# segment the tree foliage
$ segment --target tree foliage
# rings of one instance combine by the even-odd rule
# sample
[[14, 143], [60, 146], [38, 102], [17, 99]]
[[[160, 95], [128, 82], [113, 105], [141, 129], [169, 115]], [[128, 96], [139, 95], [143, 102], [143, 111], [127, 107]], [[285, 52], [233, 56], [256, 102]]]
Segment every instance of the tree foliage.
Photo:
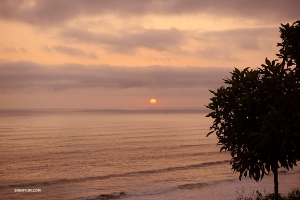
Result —
[[300, 63], [300, 20], [298, 20], [291, 25], [287, 24], [285, 25], [281, 24], [280, 30], [282, 42], [276, 45], [282, 48], [279, 50], [279, 54], [275, 54], [280, 58], [283, 59], [283, 62], [287, 62], [288, 67], [293, 65], [294, 64], [299, 67]]
[[239, 178], [248, 176], [258, 181], [271, 171], [277, 174], [277, 169], [281, 167], [288, 170], [293, 168], [300, 159], [300, 68], [300, 21], [297, 21], [291, 25], [287, 24], [280, 27], [282, 43], [276, 44], [281, 47], [277, 55], [281, 62], [277, 60], [270, 61], [266, 57], [265, 62], [260, 68], [254, 69], [246, 68], [242, 70], [235, 68], [231, 73], [231, 77], [224, 80], [225, 86], [218, 88], [217, 91], [210, 91], [213, 95], [210, 103], [206, 107], [212, 110], [207, 116], [214, 119], [208, 135], [215, 133], [219, 141], [218, 143], [221, 147], [220, 151], [226, 151], [230, 152], [232, 169], [240, 174]]

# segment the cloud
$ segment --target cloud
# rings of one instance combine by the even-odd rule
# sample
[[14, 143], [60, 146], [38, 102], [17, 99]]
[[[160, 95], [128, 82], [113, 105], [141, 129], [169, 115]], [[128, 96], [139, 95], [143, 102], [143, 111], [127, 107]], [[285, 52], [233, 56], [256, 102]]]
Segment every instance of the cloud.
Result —
[[15, 48], [13, 47], [12, 47], [2, 47], [1, 50], [1, 52], [8, 53], [15, 53], [19, 51]]
[[18, 62], [0, 62], [0, 91], [9, 91], [29, 89], [38, 90], [44, 89], [53, 90], [64, 90], [74, 88], [94, 88], [117, 89], [142, 88], [155, 89], [162, 89], [166, 90], [173, 89], [210, 88], [215, 88], [221, 86], [224, 78], [229, 77], [229, 72], [233, 69], [212, 67], [177, 67], [159, 66], [137, 67], [109, 66], [107, 65], [89, 66], [74, 64], [66, 64], [53, 66], [45, 65], [41, 65], [36, 63], [24, 61]]
[[231, 29], [220, 31], [213, 31], [203, 32], [193, 36], [193, 38], [199, 42], [199, 48], [197, 52], [200, 55], [206, 58], [217, 59], [225, 59], [236, 60], [236, 54], [242, 51], [248, 52], [251, 51], [260, 51], [264, 49], [272, 49], [276, 46], [278, 39], [279, 33], [279, 29], [276, 27], [262, 27], [260, 28], [245, 28]]
[[85, 57], [93, 59], [97, 59], [97, 58], [96, 54], [90, 52], [86, 52], [80, 49], [69, 47], [64, 46], [60, 45], [55, 45], [57, 46], [53, 46], [53, 49], [60, 53], [75, 57]]
[[[183, 54], [200, 56], [206, 59], [229, 60], [238, 61], [238, 56], [236, 55], [242, 52], [270, 50], [274, 50], [278, 41], [279, 31], [278, 27], [239, 28], [235, 29], [230, 29], [218, 31], [208, 31], [204, 32], [179, 30], [175, 28], [165, 29], [145, 29], [140, 27], [136, 27], [133, 29], [120, 30], [113, 33], [94, 32], [81, 29], [69, 29], [67, 28], [61, 31], [58, 36], [65, 41], [86, 43], [91, 45], [102, 46], [106, 51], [127, 54], [131, 54], [142, 48], [161, 52], [166, 51]], [[195, 49], [187, 49], [183, 50], [186, 44], [192, 45]]]
[[27, 51], [24, 47], [18, 48], [20, 49], [13, 47], [9, 47], [2, 45], [1, 44], [0, 51], [0, 52], [7, 53], [16, 53], [20, 52], [22, 53], [26, 53]]
[[47, 45], [40, 45], [41, 50], [45, 51], [46, 52], [51, 53], [52, 51], [52, 49]]
[[92, 59], [98, 59], [97, 55], [91, 52], [87, 52], [81, 49], [70, 47], [65, 46], [61, 45], [56, 45], [52, 46], [52, 48], [47, 45], [41, 45], [41, 50], [45, 51], [46, 52], [50, 53], [54, 51], [59, 52], [59, 53], [75, 57], [86, 57]]
[[21, 52], [26, 53], [27, 51], [25, 48], [21, 47], [20, 50]]
[[178, 15], [203, 14], [218, 17], [229, 17], [245, 19], [253, 19], [261, 21], [276, 21], [287, 22], [291, 20], [296, 20], [300, 17], [298, 13], [300, 5], [300, 1], [296, 0], [283, 1], [281, 0], [255, 0], [251, 1], [231, 0], [224, 1], [216, 0], [212, 0], [208, 1], [204, 0], [150, 0], [115, 0], [111, 1], [97, 0], [62, 0], [2, 0], [0, 3], [0, 18], [7, 20], [14, 20], [36, 25], [58, 25], [81, 16], [100, 16], [104, 14], [112, 14], [120, 16], [118, 17], [152, 15]]
[[59, 36], [65, 39], [74, 40], [80, 42], [97, 45], [103, 45], [110, 50], [121, 53], [130, 53], [140, 48], [144, 48], [159, 51], [163, 51], [173, 49], [177, 47], [184, 41], [185, 37], [185, 33], [175, 28], [165, 29], [142, 29], [137, 30], [122, 30], [115, 34], [112, 34], [100, 32], [94, 32], [86, 30], [78, 29], [66, 29], [61, 32]]

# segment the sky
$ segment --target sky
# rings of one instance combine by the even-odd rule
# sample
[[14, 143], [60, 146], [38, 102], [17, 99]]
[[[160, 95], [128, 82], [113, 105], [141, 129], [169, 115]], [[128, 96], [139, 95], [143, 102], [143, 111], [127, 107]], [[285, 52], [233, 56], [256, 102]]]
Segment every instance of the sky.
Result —
[[[292, 23], [300, 18], [300, 0], [251, 0], [208, 0], [44, 0], [0, 0], [0, 109], [77, 109], [179, 107], [203, 107], [208, 104], [212, 96], [208, 89], [214, 90], [224, 85], [222, 80], [229, 77], [234, 68], [242, 69], [246, 67], [256, 68], [263, 64], [266, 57], [274, 60], [278, 51], [277, 42], [281, 42], [279, 30], [280, 24]], [[156, 98], [157, 104], [150, 104], [150, 98]]]

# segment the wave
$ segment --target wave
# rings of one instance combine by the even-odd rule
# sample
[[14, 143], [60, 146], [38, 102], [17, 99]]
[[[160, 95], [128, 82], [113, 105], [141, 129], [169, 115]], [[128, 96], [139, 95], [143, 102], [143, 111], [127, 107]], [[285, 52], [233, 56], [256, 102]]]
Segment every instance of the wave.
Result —
[[176, 186], [172, 186], [164, 188], [158, 188], [154, 189], [149, 188], [149, 190], [145, 191], [129, 192], [125, 192], [109, 194], [101, 194], [96, 196], [84, 197], [77, 198], [76, 200], [96, 200], [117, 199], [121, 199], [131, 197], [141, 197], [158, 195], [165, 194], [179, 190], [186, 190], [197, 189], [205, 187], [213, 186], [219, 184], [227, 183], [236, 181], [236, 178], [232, 179], [227, 179], [215, 181], [206, 182], [198, 183], [185, 184]]
[[204, 152], [190, 153], [179, 153], [167, 155], [162, 155], [150, 156], [146, 157], [145, 155], [146, 160], [148, 158], [154, 159], [165, 158], [174, 158], [183, 157], [181, 158], [186, 157], [184, 158], [199, 156], [204, 156], [202, 155], [206, 156], [211, 155], [209, 156], [215, 155], [219, 155], [220, 153], [221, 152], [210, 151], [206, 151], [208, 152]]
[[84, 197], [76, 198], [76, 200], [103, 200], [118, 199], [122, 198], [126, 196], [126, 193], [125, 192], [122, 192], [115, 194], [116, 193], [112, 194], [101, 194], [96, 196], [88, 197]]
[[[207, 148], [213, 146], [215, 146], [215, 144], [208, 143], [206, 144], [188, 144], [178, 145], [162, 146], [164, 145], [156, 146], [158, 145], [152, 146], [146, 146], [148, 147], [142, 146], [139, 144], [142, 142], [135, 142], [129, 143], [130, 142], [126, 143], [126, 146], [106, 146], [101, 148], [101, 151], [108, 151], [112, 150], [116, 152], [136, 151], [143, 150], [146, 148], [150, 150], [152, 149], [156, 151], [159, 151], [163, 150], [165, 151], [170, 150], [174, 150], [181, 149], [179, 150], [198, 148]], [[165, 142], [168, 142], [170, 140], [165, 140]], [[155, 144], [155, 142], [151, 142], [154, 144]], [[217, 151], [217, 153], [221, 153], [219, 152]], [[129, 146], [130, 148], [127, 147]]]
[[226, 183], [233, 182], [237, 181], [237, 178], [231, 178], [233, 179], [229, 179], [217, 180], [208, 182], [196, 183], [186, 184], [178, 186], [179, 189], [195, 189], [204, 187], [208, 186], [212, 186], [214, 185]]
[[17, 184], [4, 185], [0, 186], [0, 189], [7, 188], [21, 188], [37, 186], [46, 186], [58, 184], [65, 184], [77, 182], [81, 182], [99, 180], [103, 180], [113, 178], [118, 178], [125, 177], [142, 175], [146, 175], [160, 173], [171, 172], [185, 170], [194, 169], [202, 167], [210, 166], [215, 165], [224, 164], [229, 162], [229, 160], [224, 160], [220, 161], [216, 161], [208, 162], [197, 164], [185, 166], [171, 167], [167, 168], [150, 170], [140, 171], [131, 172], [120, 174], [112, 174], [101, 176], [85, 177], [81, 178], [65, 179], [57, 179], [48, 181], [40, 182], [33, 182], [29, 183]]

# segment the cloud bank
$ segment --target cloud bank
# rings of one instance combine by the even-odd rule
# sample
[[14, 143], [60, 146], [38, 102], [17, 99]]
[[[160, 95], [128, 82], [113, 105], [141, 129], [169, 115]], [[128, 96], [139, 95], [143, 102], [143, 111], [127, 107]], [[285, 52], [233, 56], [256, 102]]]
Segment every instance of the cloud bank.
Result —
[[111, 1], [103, 0], [44, 0], [2, 0], [0, 3], [0, 18], [7, 20], [21, 21], [26, 23], [38, 25], [57, 25], [81, 16], [100, 16], [104, 14], [113, 14], [128, 17], [132, 16], [153, 15], [164, 15], [203, 14], [205, 15], [253, 19], [263, 21], [278, 20], [289, 21], [299, 17], [299, 13], [300, 1], [296, 0], [283, 1], [281, 0], [255, 0], [251, 1], [231, 0], [224, 1], [216, 0], [212, 0], [208, 1], [204, 0], [132, 0], [115, 0]]
[[78, 42], [81, 42], [96, 45], [103, 45], [107, 47], [116, 52], [125, 53], [135, 50], [139, 48], [143, 48], [160, 51], [168, 50], [172, 47], [176, 46], [182, 43], [185, 37], [183, 32], [173, 28], [169, 29], [144, 29], [127, 32], [123, 30], [116, 34], [111, 34], [99, 32], [94, 32], [86, 30], [78, 29], [67, 29], [60, 32], [59, 37], [70, 40], [74, 40]]
[[177, 67], [159, 66], [137, 67], [110, 66], [106, 65], [90, 66], [74, 64], [65, 64], [53, 66], [47, 65], [40, 65], [36, 63], [24, 61], [18, 62], [0, 62], [0, 91], [11, 91], [27, 89], [32, 89], [37, 90], [42, 89], [46, 89], [58, 91], [73, 88], [94, 88], [96, 87], [108, 89], [148, 88], [149, 89], [176, 89], [205, 88], [209, 89], [219, 87], [223, 84], [222, 79], [230, 76], [229, 72], [233, 69], [212, 67]]

